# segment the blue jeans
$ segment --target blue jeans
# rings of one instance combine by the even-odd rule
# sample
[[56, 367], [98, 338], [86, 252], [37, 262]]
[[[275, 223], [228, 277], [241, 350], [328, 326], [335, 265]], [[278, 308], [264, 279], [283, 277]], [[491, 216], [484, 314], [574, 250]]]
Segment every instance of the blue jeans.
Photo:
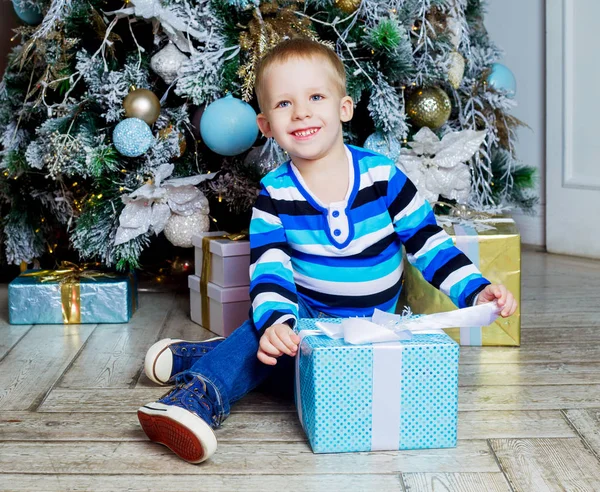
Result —
[[[273, 379], [279, 389], [287, 390], [291, 393], [293, 388], [294, 368], [294, 358], [284, 355], [278, 358], [275, 367], [264, 364], [258, 360], [257, 353], [259, 346], [259, 335], [252, 321], [247, 320], [225, 340], [201, 358], [187, 371], [180, 374], [177, 379], [178, 383], [188, 381], [194, 377], [198, 377], [211, 387], [212, 391], [208, 391], [207, 397], [211, 400], [218, 424], [228, 417], [230, 410], [230, 405], [244, 396], [265, 381]], [[299, 314], [301, 318], [315, 318], [324, 316], [320, 312], [306, 305], [303, 300], [299, 298]]]

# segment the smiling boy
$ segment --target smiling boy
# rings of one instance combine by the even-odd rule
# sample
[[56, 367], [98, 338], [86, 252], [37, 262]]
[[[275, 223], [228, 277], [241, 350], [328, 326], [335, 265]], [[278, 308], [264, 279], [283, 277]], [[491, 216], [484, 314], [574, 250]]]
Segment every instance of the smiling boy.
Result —
[[231, 405], [276, 372], [286, 387], [293, 387], [293, 356], [297, 353], [299, 338], [293, 330], [299, 318], [371, 316], [376, 308], [394, 313], [402, 285], [402, 245], [407, 251], [408, 260], [420, 269], [426, 279], [461, 307], [497, 301], [503, 317], [513, 315], [517, 305], [513, 295], [502, 285], [491, 285], [437, 224], [432, 210], [407, 177], [389, 159], [374, 152], [343, 144], [342, 124], [353, 117], [353, 101], [346, 95], [344, 66], [334, 52], [319, 42], [298, 38], [281, 42], [262, 59], [256, 73], [256, 91], [261, 111], [256, 120], [263, 134], [274, 139], [292, 158], [263, 178], [250, 225], [251, 260], [250, 273], [251, 318], [224, 341], [190, 342], [168, 339], [157, 342], [147, 353], [145, 370], [151, 380], [161, 383], [177, 381], [175, 388], [162, 398], [137, 410], [140, 422], [149, 439], [164, 444], [182, 458], [196, 464], [206, 459], [216, 450], [217, 442], [213, 431], [228, 415]]

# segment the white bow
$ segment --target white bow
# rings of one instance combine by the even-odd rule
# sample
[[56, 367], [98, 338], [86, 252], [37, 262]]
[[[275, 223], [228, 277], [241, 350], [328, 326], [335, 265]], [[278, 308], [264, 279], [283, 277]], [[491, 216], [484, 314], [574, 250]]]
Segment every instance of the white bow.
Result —
[[213, 178], [217, 173], [202, 174], [183, 178], [177, 178], [164, 181], [174, 170], [174, 164], [164, 164], [157, 167], [154, 172], [154, 181], [143, 185], [132, 193], [121, 198], [126, 205], [120, 214], [118, 227], [114, 244], [118, 245], [127, 242], [151, 229], [156, 234], [161, 233], [173, 212], [182, 215], [191, 215], [198, 211], [205, 214], [209, 213], [208, 201], [202, 192], [195, 186], [205, 180]]
[[336, 323], [316, 321], [315, 325], [321, 332], [331, 338], [343, 338], [346, 343], [355, 345], [406, 340], [412, 338], [413, 334], [440, 333], [442, 329], [464, 326], [486, 326], [494, 322], [501, 310], [495, 301], [477, 306], [417, 317], [411, 318], [385, 312], [376, 309], [371, 321], [364, 318], [353, 318], [343, 319], [341, 323]]
[[471, 184], [471, 175], [469, 166], [463, 163], [471, 158], [485, 139], [486, 131], [466, 130], [448, 133], [440, 140], [434, 132], [427, 127], [423, 127], [414, 137], [413, 141], [408, 144], [412, 149], [403, 148], [397, 162], [398, 166], [403, 170], [415, 185], [419, 191], [430, 203], [437, 201], [440, 195], [463, 203], [467, 201], [470, 193]]

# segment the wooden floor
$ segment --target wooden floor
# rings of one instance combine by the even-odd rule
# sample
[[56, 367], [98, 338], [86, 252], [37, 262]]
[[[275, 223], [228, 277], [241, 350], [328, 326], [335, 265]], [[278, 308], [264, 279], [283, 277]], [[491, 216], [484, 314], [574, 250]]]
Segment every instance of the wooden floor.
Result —
[[141, 372], [145, 350], [157, 339], [168, 337], [199, 339], [212, 335], [188, 320], [188, 299], [184, 294], [140, 293], [141, 308], [128, 325], [56, 325], [10, 326], [7, 322], [7, 285], [0, 286], [0, 490], [68, 491], [73, 490], [158, 490], [247, 491], [259, 490], [312, 491], [549, 491], [600, 491], [600, 262], [551, 255], [526, 249], [522, 256], [523, 323], [521, 348], [461, 348], [458, 445], [456, 449], [326, 455], [314, 455], [307, 444], [292, 405], [261, 394], [252, 394], [233, 408], [231, 416], [217, 432], [219, 450], [209, 461], [196, 467], [178, 459], [165, 448], [147, 441], [138, 424], [135, 409], [161, 395], [165, 389], [154, 386]]

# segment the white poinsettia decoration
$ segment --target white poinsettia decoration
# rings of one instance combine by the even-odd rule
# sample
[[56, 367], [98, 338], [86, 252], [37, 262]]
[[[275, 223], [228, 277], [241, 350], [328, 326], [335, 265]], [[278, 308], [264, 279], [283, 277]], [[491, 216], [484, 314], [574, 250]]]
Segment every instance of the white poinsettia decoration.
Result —
[[434, 132], [428, 127], [423, 127], [415, 136], [413, 141], [408, 144], [411, 148], [403, 148], [396, 164], [404, 171], [420, 192], [430, 202], [435, 202], [441, 196], [463, 203], [467, 201], [470, 193], [471, 177], [469, 166], [464, 163], [473, 156], [484, 140], [486, 135], [485, 131], [466, 130], [448, 133], [440, 140]]
[[114, 244], [118, 245], [126, 242], [150, 230], [156, 234], [162, 232], [172, 214], [187, 216], [191, 215], [199, 211], [205, 214], [209, 213], [208, 201], [204, 195], [196, 186], [204, 180], [213, 178], [217, 173], [204, 174], [181, 178], [164, 180], [172, 174], [174, 168], [174, 164], [162, 164], [155, 169], [153, 182], [145, 184], [130, 194], [122, 197], [122, 201], [126, 204], [119, 217], [119, 223]]

